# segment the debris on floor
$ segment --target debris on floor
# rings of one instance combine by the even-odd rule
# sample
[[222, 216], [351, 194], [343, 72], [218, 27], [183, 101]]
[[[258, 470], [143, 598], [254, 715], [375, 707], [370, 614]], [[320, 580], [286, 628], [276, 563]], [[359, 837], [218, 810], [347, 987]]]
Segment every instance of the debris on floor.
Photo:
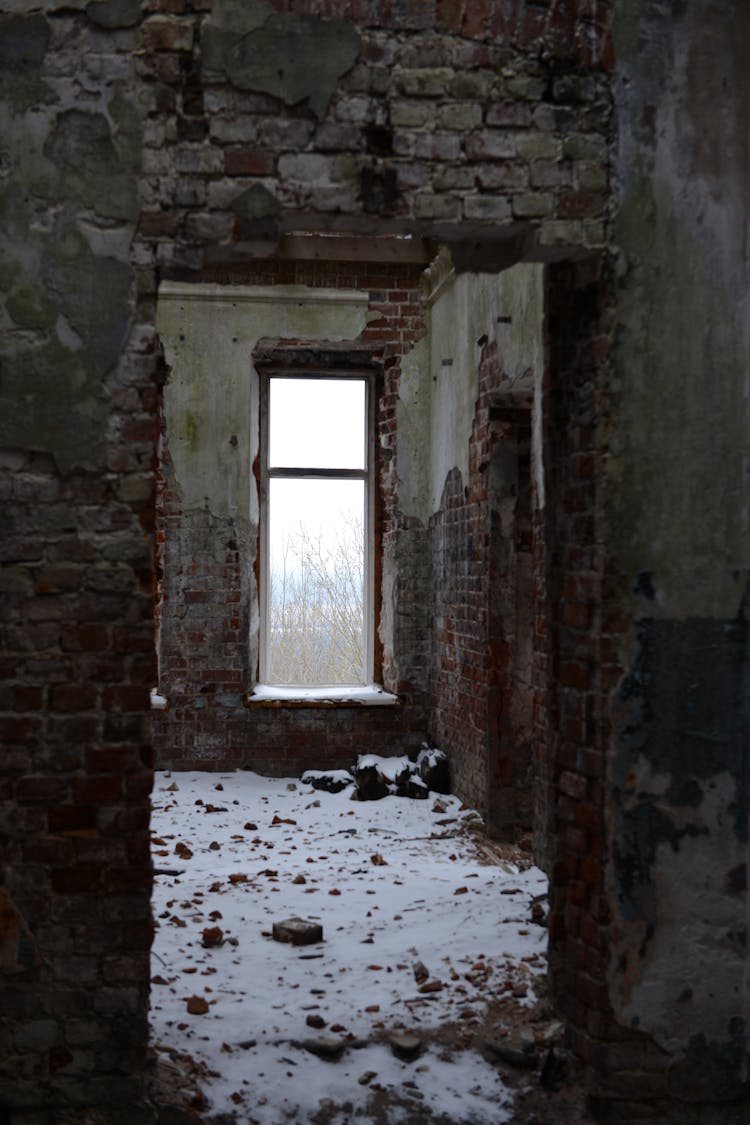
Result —
[[443, 751], [425, 745], [413, 760], [410, 756], [386, 757], [370, 754], [359, 755], [356, 764], [349, 770], [307, 770], [302, 777], [302, 782], [324, 791], [332, 793], [340, 792], [351, 787], [351, 798], [360, 801], [380, 800], [389, 795], [425, 800], [432, 793], [448, 794], [450, 790], [450, 777], [449, 760]]
[[[153, 952], [151, 1039], [161, 1066], [188, 1068], [180, 1106], [195, 1118], [218, 1125], [283, 1125], [288, 1122], [342, 1125], [354, 1119], [363, 1123], [433, 1122], [451, 1125], [514, 1122], [525, 1097], [520, 1081], [538, 1093], [538, 1073], [548, 1072], [550, 1088], [561, 1081], [560, 1024], [550, 1040], [551, 1015], [544, 1010], [546, 929], [532, 920], [532, 906], [546, 891], [546, 877], [521, 854], [489, 857], [477, 844], [477, 815], [449, 794], [408, 801], [390, 795], [376, 802], [352, 802], [348, 786], [338, 792], [245, 772], [157, 774], [153, 801], [154, 911], [158, 926]], [[180, 857], [180, 869], [159, 868], [166, 857]], [[299, 941], [299, 933], [313, 934], [312, 944]]]

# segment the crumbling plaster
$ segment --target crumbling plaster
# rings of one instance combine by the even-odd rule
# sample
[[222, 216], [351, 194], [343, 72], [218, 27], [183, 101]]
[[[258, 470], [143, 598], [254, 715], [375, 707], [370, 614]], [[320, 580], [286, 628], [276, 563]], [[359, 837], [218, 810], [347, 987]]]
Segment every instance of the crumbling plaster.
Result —
[[[447, 476], [456, 468], [468, 480], [470, 444], [475, 418], [482, 347], [497, 339], [503, 375], [501, 393], [505, 402], [530, 405], [543, 373], [543, 266], [521, 263], [499, 273], [453, 273], [448, 252], [444, 251], [429, 272], [425, 288], [428, 308], [428, 341], [419, 343], [413, 353], [404, 359], [399, 394], [399, 434], [398, 455], [399, 499], [403, 512], [427, 522], [440, 509]], [[536, 484], [542, 489], [541, 447], [535, 452]]]
[[318, 16], [274, 12], [273, 8], [262, 0], [217, 0], [203, 30], [202, 41], [202, 63], [207, 76], [224, 75], [237, 89], [265, 93], [278, 97], [288, 105], [294, 105], [306, 100], [318, 118], [322, 118], [342, 76], [352, 68], [360, 53], [362, 39], [354, 25], [346, 21], [322, 20]]
[[253, 376], [252, 354], [258, 341], [266, 337], [333, 341], [356, 340], [367, 324], [368, 294], [353, 290], [316, 288], [311, 286], [230, 286], [191, 284], [187, 286], [166, 282], [160, 287], [157, 324], [170, 374], [164, 393], [170, 451], [184, 510], [207, 508], [217, 518], [250, 518], [257, 523], [257, 490], [252, 487], [252, 465], [258, 450], [258, 382]]
[[[109, 404], [100, 383], [119, 361], [133, 318], [135, 288], [129, 253], [139, 211], [137, 178], [141, 156], [142, 114], [128, 82], [132, 82], [132, 63], [118, 59], [110, 82], [100, 88], [90, 83], [85, 61], [78, 78], [87, 89], [83, 97], [71, 86], [66, 64], [79, 56], [95, 69], [103, 46], [94, 29], [84, 29], [69, 43], [58, 42], [59, 32], [39, 13], [0, 16], [0, 123], [4, 160], [22, 173], [4, 180], [0, 203], [4, 248], [0, 282], [7, 295], [0, 322], [4, 337], [4, 407], [0, 414], [0, 442], [53, 454], [62, 471], [101, 464], [104, 453]], [[59, 51], [57, 66], [49, 66], [49, 51]]]
[[744, 3], [703, 2], [666, 12], [660, 4], [645, 1], [616, 5], [618, 150], [616, 334], [608, 479], [608, 544], [622, 581], [624, 606], [637, 622], [623, 657], [628, 670], [612, 702], [615, 737], [611, 776], [609, 893], [613, 914], [609, 993], [619, 1020], [652, 1036], [673, 1058], [672, 1093], [687, 1099], [733, 1097], [747, 1078], [750, 981], [748, 974], [748, 732], [750, 689], [747, 586], [750, 569], [747, 477], [750, 460], [750, 276], [747, 229], [749, 85], [746, 62], [750, 12]]
[[[251, 360], [257, 342], [266, 337], [332, 341], [355, 340], [367, 325], [368, 294], [353, 290], [317, 288], [298, 285], [257, 286], [183, 285], [166, 282], [160, 288], [157, 323], [170, 373], [164, 392], [164, 413], [175, 487], [181, 498], [185, 526], [191, 523], [191, 513], [207, 513], [215, 540], [221, 528], [232, 528], [242, 546], [244, 580], [248, 585], [244, 601], [249, 618], [247, 664], [251, 681], [258, 663], [258, 592], [254, 576], [260, 502], [252, 470], [259, 451], [259, 384]], [[195, 551], [197, 533], [209, 554], [212, 548], [196, 527], [184, 547]], [[169, 615], [165, 615], [164, 626], [169, 629]]]

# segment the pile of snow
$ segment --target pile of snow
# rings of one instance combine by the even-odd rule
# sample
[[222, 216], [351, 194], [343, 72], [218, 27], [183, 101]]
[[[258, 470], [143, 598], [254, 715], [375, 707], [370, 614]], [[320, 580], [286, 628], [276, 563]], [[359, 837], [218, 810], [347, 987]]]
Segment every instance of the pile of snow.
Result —
[[309, 770], [302, 775], [302, 781], [320, 790], [336, 793], [352, 785], [351, 798], [362, 801], [378, 800], [389, 795], [422, 799], [426, 799], [431, 791], [447, 794], [449, 790], [449, 766], [447, 756], [440, 750], [425, 745], [414, 760], [407, 756], [393, 756], [385, 757], [372, 754], [359, 755], [356, 764], [351, 770], [333, 770], [329, 771]]
[[[172, 1052], [187, 1053], [211, 1075], [204, 1087], [212, 1114], [233, 1112], [238, 1125], [308, 1122], [323, 1111], [328, 1122], [368, 1121], [374, 1098], [392, 1094], [396, 1101], [388, 1120], [408, 1122], [410, 1100], [455, 1122], [500, 1123], [510, 1118], [510, 1097], [497, 1068], [477, 1052], [430, 1046], [428, 1030], [480, 1015], [492, 998], [516, 996], [520, 1005], [533, 1003], [535, 977], [545, 969], [546, 930], [529, 923], [529, 905], [546, 887], [541, 871], [486, 864], [464, 824], [472, 815], [454, 796], [412, 802], [389, 797], [374, 803], [352, 803], [349, 791], [323, 793], [292, 779], [267, 779], [245, 771], [226, 775], [198, 773], [158, 774], [153, 799], [154, 911], [158, 926], [153, 955], [151, 1023], [154, 1046], [165, 1058]], [[295, 917], [321, 923], [323, 943], [297, 946], [272, 940], [272, 923]], [[394, 1035], [425, 1037], [424, 1049], [410, 1062], [398, 1058], [390, 1046]], [[332, 1039], [339, 1061], [328, 1061], [313, 1052]]]

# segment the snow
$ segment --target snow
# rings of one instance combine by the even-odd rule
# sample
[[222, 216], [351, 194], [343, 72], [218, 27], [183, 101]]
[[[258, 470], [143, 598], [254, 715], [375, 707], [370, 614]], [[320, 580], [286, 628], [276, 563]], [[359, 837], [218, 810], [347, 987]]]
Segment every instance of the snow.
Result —
[[386, 781], [394, 783], [404, 774], [409, 775], [414, 769], [414, 765], [407, 756], [399, 757], [384, 757], [371, 754], [358, 755], [357, 769], [376, 768]]
[[150, 705], [153, 710], [165, 710], [168, 706], [168, 699], [158, 692], [157, 688], [152, 688], [150, 694]]
[[250, 702], [304, 702], [317, 701], [321, 703], [358, 703], [364, 705], [390, 706], [398, 703], [398, 697], [385, 691], [380, 685], [372, 684], [357, 686], [347, 686], [309, 687], [256, 684], [250, 696]]
[[311, 783], [323, 778], [328, 779], [335, 784], [350, 785], [354, 785], [354, 779], [349, 771], [344, 769], [322, 771], [318, 770], [308, 770], [303, 773], [302, 778], [302, 783]]
[[423, 764], [428, 768], [434, 768], [445, 756], [443, 752], [436, 748], [431, 748], [425, 745], [419, 752], [416, 763], [419, 769]]
[[[378, 1091], [395, 1091], [408, 1108], [391, 1107], [388, 1122], [409, 1121], [409, 1098], [457, 1123], [498, 1124], [509, 1119], [511, 1099], [497, 1068], [476, 1051], [449, 1049], [431, 1040], [430, 1032], [482, 1008], [490, 996], [508, 995], [512, 984], [527, 984], [526, 1005], [534, 1001], [533, 977], [545, 968], [546, 930], [528, 923], [530, 900], [547, 889], [541, 871], [486, 861], [467, 825], [477, 817], [451, 795], [415, 800], [390, 796], [375, 802], [352, 802], [350, 788], [337, 794], [314, 790], [298, 780], [265, 778], [245, 772], [157, 774], [153, 800], [154, 912], [158, 924], [152, 962], [152, 1039], [158, 1051], [188, 1053], [214, 1073], [203, 1087], [212, 1113], [233, 1112], [239, 1125], [307, 1122], [325, 1106], [331, 1122], [372, 1121], [367, 1108]], [[323, 924], [323, 943], [296, 947], [271, 939], [272, 923], [296, 916]], [[409, 1033], [424, 1038], [425, 1048], [417, 1060], [403, 1063], [390, 1051], [389, 1035]], [[338, 1062], [321, 1059], [303, 1047], [305, 1039], [343, 1039], [348, 1047]], [[441, 990], [421, 994], [413, 969], [420, 960]], [[197, 996], [209, 1002], [206, 1015], [187, 1014], [187, 1000]], [[204, 948], [202, 931], [219, 926], [221, 944]], [[306, 1025], [307, 1016], [320, 1016], [326, 1025], [321, 1031]], [[366, 1072], [376, 1073], [368, 1084], [359, 1084]]]

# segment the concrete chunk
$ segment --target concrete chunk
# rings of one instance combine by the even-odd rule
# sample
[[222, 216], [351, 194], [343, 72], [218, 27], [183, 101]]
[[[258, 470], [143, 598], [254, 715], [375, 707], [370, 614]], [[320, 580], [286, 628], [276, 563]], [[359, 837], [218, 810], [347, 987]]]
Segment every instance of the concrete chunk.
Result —
[[273, 923], [272, 936], [274, 940], [299, 945], [309, 945], [323, 940], [323, 934], [322, 925], [296, 917]]

